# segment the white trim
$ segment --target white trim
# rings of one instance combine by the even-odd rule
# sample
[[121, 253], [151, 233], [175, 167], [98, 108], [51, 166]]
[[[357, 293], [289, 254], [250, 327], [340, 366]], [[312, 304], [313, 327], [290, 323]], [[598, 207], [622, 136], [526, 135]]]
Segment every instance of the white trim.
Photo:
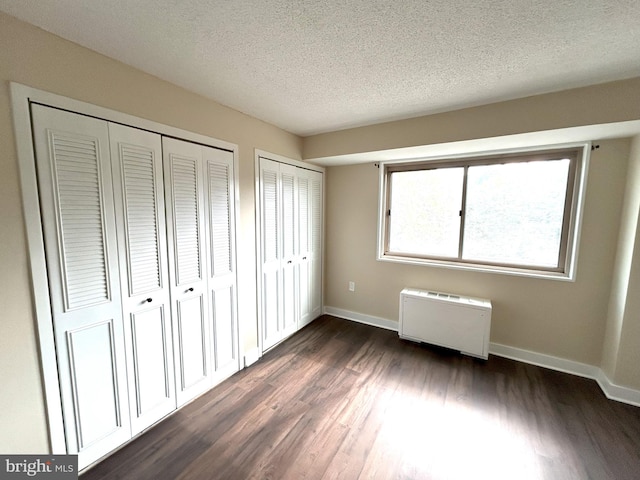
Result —
[[262, 237], [261, 210], [260, 175], [260, 151], [255, 148], [254, 155], [254, 177], [255, 181], [254, 204], [255, 217], [254, 222], [255, 242], [254, 242], [256, 265], [255, 264], [256, 284], [256, 294], [255, 298], [256, 304], [257, 331], [258, 335], [257, 347], [260, 356], [264, 353], [263, 340], [262, 301]]
[[235, 318], [236, 329], [234, 333], [235, 339], [235, 347], [237, 347], [238, 356], [237, 363], [237, 371], [243, 370], [244, 345], [242, 341], [242, 334], [243, 330], [240, 320], [239, 299], [240, 291], [239, 287], [240, 283], [238, 263], [238, 239], [240, 231], [239, 213], [240, 211], [240, 165], [239, 148], [237, 145], [233, 145], [232, 153], [233, 157], [233, 177], [234, 199], [232, 225], [232, 249], [233, 253], [232, 262], [234, 273], [235, 285], [233, 285], [233, 306]]
[[575, 282], [575, 275], [571, 278], [570, 274], [533, 270], [524, 268], [496, 266], [432, 259], [426, 259], [380, 254], [377, 260], [383, 262], [397, 263], [449, 269], [467, 271], [507, 275], [519, 277], [546, 279], [558, 281], [571, 282]]
[[[531, 147], [522, 147], [503, 149], [479, 150], [471, 152], [446, 155], [383, 161], [376, 164], [379, 168], [377, 226], [377, 250], [376, 257], [378, 261], [478, 272], [575, 282], [578, 251], [586, 191], [588, 170], [591, 150], [591, 142], [573, 142], [571, 143], [547, 144]], [[564, 271], [560, 272], [522, 268], [517, 266], [505, 266], [475, 263], [471, 261], [415, 257], [398, 254], [385, 254], [386, 241], [388, 198], [387, 165], [463, 160], [473, 161], [476, 157], [489, 158], [494, 156], [532, 154], [541, 151], [579, 148], [583, 151], [577, 158], [578, 163], [569, 220], [566, 257], [564, 264]]]
[[[155, 122], [51, 93], [16, 83], [10, 82], [10, 88], [12, 113], [22, 195], [23, 211], [26, 231], [33, 301], [39, 347], [41, 372], [51, 454], [67, 454], [60, 392], [52, 317], [50, 309], [50, 296], [45, 256], [35, 162], [35, 153], [33, 148], [30, 109], [30, 103], [37, 103], [150, 131], [166, 136], [182, 139], [195, 143], [229, 151], [233, 153], [236, 208], [235, 217], [239, 206], [239, 175], [238, 146], [228, 142]], [[238, 368], [240, 368], [240, 358], [238, 358]], [[237, 296], [235, 309], [237, 313]], [[234, 223], [237, 228], [236, 217]]]
[[574, 375], [595, 380], [598, 384], [605, 395], [609, 399], [640, 407], [640, 391], [612, 383], [601, 368], [594, 366], [561, 358], [517, 348], [494, 343], [490, 343], [490, 353], [494, 355]]
[[327, 278], [326, 273], [326, 261], [327, 257], [326, 252], [326, 247], [327, 243], [326, 238], [326, 230], [327, 200], [327, 196], [326, 192], [327, 188], [327, 177], [326, 172], [324, 172], [322, 182], [322, 209], [321, 242], [321, 312], [324, 313], [326, 296], [325, 282]]
[[108, 121], [146, 130], [166, 136], [237, 153], [238, 145], [229, 142], [156, 122], [117, 111], [37, 89], [13, 82], [10, 85], [12, 96], [32, 102], [58, 108]]
[[397, 332], [400, 324], [396, 321], [374, 316], [351, 311], [329, 306], [324, 306], [324, 313], [352, 321]]
[[[606, 397], [611, 400], [640, 407], [640, 390], [625, 387], [614, 384], [599, 367], [575, 361], [492, 342], [489, 346], [489, 354], [501, 357], [585, 378], [591, 379], [596, 381]], [[394, 331], [398, 330], [398, 322], [378, 317], [329, 306], [325, 306], [324, 313], [348, 320]]]
[[259, 149], [255, 149], [255, 155], [257, 162], [260, 156], [261, 157], [279, 162], [318, 172], [325, 173], [325, 168], [308, 162], [292, 159], [291, 158], [269, 152]]
[[582, 223], [584, 215], [584, 208], [587, 190], [588, 173], [590, 164], [590, 157], [592, 149], [592, 142], [587, 142], [583, 150], [582, 158], [582, 162], [577, 183], [577, 188], [574, 189], [572, 203], [575, 207], [571, 212], [572, 217], [570, 220], [567, 242], [567, 251], [566, 255], [570, 257], [565, 260], [567, 269], [566, 276], [570, 281], [575, 281], [577, 273], [578, 258], [580, 241], [582, 230]]
[[34, 158], [35, 154], [32, 141], [33, 137], [30, 118], [29, 98], [23, 87], [11, 82], [10, 88], [14, 127], [22, 195], [23, 213], [26, 228], [29, 266], [31, 274], [32, 298], [39, 344], [41, 372], [47, 418], [50, 450], [52, 454], [67, 454], [60, 392], [53, 327], [50, 303], [50, 296], [44, 249], [43, 235], [37, 181]]
[[566, 373], [586, 378], [595, 379], [599, 368], [594, 366], [549, 355], [509, 346], [491, 342], [489, 348], [489, 353], [498, 356]]
[[609, 399], [640, 407], [640, 390], [635, 390], [630, 388], [617, 385], [612, 383], [602, 369], [598, 369], [598, 373], [595, 379], [606, 396]]
[[258, 347], [249, 350], [245, 352], [244, 357], [244, 368], [248, 367], [258, 361], [262, 356], [261, 349]]
[[579, 141], [577, 142], [545, 143], [532, 146], [521, 146], [506, 148], [500, 148], [478, 149], [452, 154], [437, 155], [430, 155], [419, 157], [379, 161], [381, 166], [397, 164], [404, 164], [437, 161], [470, 160], [477, 158], [491, 157], [503, 155], [515, 155], [540, 152], [544, 152], [550, 150], [560, 150], [576, 148], [584, 148], [590, 152], [591, 141]]

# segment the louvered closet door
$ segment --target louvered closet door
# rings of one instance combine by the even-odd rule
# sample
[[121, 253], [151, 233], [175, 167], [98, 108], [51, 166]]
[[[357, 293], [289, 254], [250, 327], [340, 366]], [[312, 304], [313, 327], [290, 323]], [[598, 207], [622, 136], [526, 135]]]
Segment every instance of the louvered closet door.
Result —
[[203, 164], [201, 146], [186, 142], [163, 137], [163, 149], [168, 239], [169, 264], [174, 350], [176, 375], [177, 405], [181, 405], [210, 388], [212, 380], [210, 358], [210, 332], [207, 294], [206, 252], [204, 202]]
[[309, 171], [298, 167], [297, 173], [298, 185], [298, 243], [299, 247], [297, 267], [299, 283], [298, 295], [299, 313], [298, 325], [301, 327], [307, 324], [312, 320], [311, 315], [311, 272], [310, 268], [311, 262], [311, 212], [310, 191], [311, 191]]
[[260, 158], [260, 169], [261, 242], [262, 282], [261, 298], [262, 336], [262, 346], [263, 350], [270, 348], [282, 339], [283, 326], [281, 317], [282, 307], [282, 279], [280, 266], [281, 262], [281, 224], [279, 168], [279, 163], [264, 158]]
[[311, 319], [315, 319], [322, 314], [323, 303], [322, 294], [323, 285], [322, 270], [323, 221], [323, 174], [315, 171], [309, 171], [310, 179], [310, 198], [311, 244], [310, 283]]
[[236, 308], [236, 286], [234, 221], [235, 217], [235, 198], [233, 160], [232, 152], [212, 148], [202, 147], [206, 184], [207, 232], [209, 257], [208, 258], [208, 295], [210, 303], [210, 320], [212, 335], [212, 354], [213, 382], [215, 385], [240, 369], [238, 330]]
[[106, 122], [45, 107], [33, 105], [32, 115], [46, 255], [67, 448], [69, 453], [78, 453], [79, 468], [83, 468], [128, 440], [131, 436], [127, 392], [127, 381], [118, 266], [118, 258], [109, 149], [108, 127]]
[[297, 176], [296, 167], [280, 163], [280, 171], [282, 223], [281, 259], [282, 291], [282, 334], [283, 338], [295, 332], [298, 325], [298, 261], [297, 209]]
[[120, 278], [122, 290], [124, 328], [127, 351], [128, 377], [132, 435], [137, 434], [175, 409], [176, 405], [168, 271], [162, 165], [162, 148], [160, 135], [116, 124], [109, 124], [109, 129], [114, 182], [120, 256]]

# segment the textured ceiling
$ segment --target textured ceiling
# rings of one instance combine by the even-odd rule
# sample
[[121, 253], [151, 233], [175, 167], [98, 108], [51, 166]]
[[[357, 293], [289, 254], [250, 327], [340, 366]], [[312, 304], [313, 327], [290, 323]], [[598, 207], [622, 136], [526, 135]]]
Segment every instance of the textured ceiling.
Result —
[[388, 1], [364, 0], [182, 0], [0, 0], [0, 10], [72, 41], [297, 134], [306, 135], [449, 110], [640, 75], [640, 0], [416, 0]]

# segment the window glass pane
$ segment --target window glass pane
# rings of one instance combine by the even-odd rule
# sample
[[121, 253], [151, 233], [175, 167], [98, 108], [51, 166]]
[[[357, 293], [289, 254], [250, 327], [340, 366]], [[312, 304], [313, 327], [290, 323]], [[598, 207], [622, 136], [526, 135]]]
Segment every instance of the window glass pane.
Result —
[[391, 194], [390, 199], [391, 216], [389, 226], [389, 251], [432, 256], [457, 257], [460, 231], [460, 213], [462, 198], [464, 168], [442, 168], [430, 170], [399, 172], [392, 173], [390, 177]]
[[567, 183], [570, 161], [563, 159], [550, 161], [539, 161], [478, 166], [470, 166], [468, 170], [466, 210], [463, 250], [463, 259], [490, 262], [547, 267], [558, 267]]

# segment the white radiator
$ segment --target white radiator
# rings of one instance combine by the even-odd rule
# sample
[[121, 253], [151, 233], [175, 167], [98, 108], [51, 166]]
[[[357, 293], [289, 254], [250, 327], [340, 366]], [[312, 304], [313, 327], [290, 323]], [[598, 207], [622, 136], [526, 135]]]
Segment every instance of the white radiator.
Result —
[[412, 288], [405, 288], [400, 295], [399, 336], [405, 339], [433, 344], [457, 350], [464, 354], [487, 359], [488, 355], [492, 305], [489, 300], [431, 291], [425, 291]]

